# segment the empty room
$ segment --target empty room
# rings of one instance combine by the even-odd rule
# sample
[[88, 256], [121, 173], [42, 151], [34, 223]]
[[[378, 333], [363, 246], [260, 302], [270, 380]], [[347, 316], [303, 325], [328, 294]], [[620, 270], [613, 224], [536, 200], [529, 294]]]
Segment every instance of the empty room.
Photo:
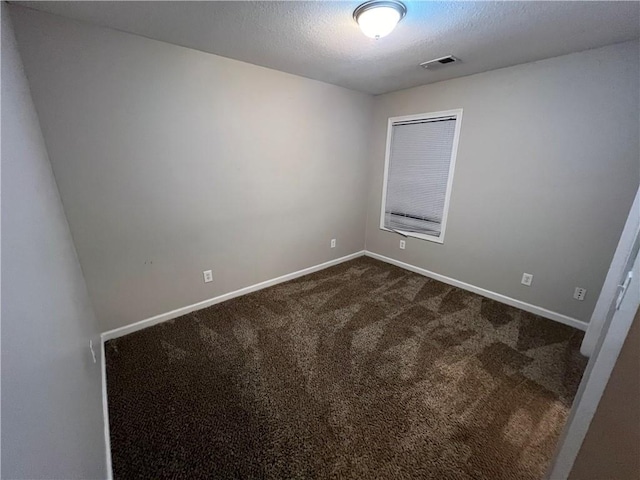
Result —
[[637, 480], [640, 469], [640, 197], [640, 1], [521, 2], [376, 0], [368, 1], [11, 1], [2, 3], [1, 132], [1, 479], [298, 479]]

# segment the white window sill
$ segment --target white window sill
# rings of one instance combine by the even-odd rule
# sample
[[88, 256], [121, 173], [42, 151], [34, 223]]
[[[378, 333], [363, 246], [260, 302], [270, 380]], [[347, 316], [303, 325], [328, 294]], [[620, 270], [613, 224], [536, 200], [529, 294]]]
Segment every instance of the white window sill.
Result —
[[442, 244], [444, 243], [444, 237], [443, 233], [438, 237], [431, 235], [412, 232], [408, 232], [397, 230], [391, 230], [383, 226], [380, 226], [380, 229], [391, 233], [395, 233], [405, 237], [411, 238], [415, 238], [432, 242]]

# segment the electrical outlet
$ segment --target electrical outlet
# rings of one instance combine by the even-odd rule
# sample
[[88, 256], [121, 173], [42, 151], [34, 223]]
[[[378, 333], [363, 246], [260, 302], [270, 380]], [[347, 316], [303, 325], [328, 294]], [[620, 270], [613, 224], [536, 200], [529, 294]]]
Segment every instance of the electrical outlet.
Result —
[[400, 240], [399, 244], [399, 248], [403, 250], [406, 248], [406, 241], [404, 240]]
[[582, 301], [585, 299], [586, 294], [586, 290], [585, 288], [577, 287], [575, 289], [573, 298], [577, 300]]
[[331, 248], [335, 248], [336, 246], [336, 239], [331, 239], [330, 246]]
[[526, 286], [531, 286], [533, 278], [533, 275], [528, 273], [523, 273], [521, 283]]
[[206, 270], [208, 271], [203, 271], [204, 282], [207, 283], [212, 282], [213, 278], [212, 274], [212, 270]]

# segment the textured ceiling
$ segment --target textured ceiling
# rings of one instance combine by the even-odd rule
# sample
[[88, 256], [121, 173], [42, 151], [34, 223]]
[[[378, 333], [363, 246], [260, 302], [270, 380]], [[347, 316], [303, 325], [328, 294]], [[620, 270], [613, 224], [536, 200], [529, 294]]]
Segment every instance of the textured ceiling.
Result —
[[[325, 1], [309, 2], [143, 2], [11, 2], [45, 11], [240, 60], [374, 94], [387, 92], [638, 38], [640, 34], [640, 2], [437, 2], [405, 1], [409, 12], [391, 35], [377, 41], [364, 36], [352, 18], [352, 11], [360, 2]], [[431, 72], [418, 67], [421, 62], [449, 54], [457, 56], [462, 62]]]

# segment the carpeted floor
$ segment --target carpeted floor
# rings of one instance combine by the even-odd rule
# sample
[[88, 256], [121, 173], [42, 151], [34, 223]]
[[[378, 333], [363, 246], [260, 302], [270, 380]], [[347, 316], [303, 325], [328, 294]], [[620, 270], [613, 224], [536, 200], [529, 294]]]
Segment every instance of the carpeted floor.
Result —
[[109, 410], [114, 474], [116, 479], [276, 478], [426, 479], [541, 479], [546, 470], [587, 360], [578, 354], [582, 332], [378, 261], [364, 257], [280, 285], [220, 304], [109, 342], [106, 347]]

